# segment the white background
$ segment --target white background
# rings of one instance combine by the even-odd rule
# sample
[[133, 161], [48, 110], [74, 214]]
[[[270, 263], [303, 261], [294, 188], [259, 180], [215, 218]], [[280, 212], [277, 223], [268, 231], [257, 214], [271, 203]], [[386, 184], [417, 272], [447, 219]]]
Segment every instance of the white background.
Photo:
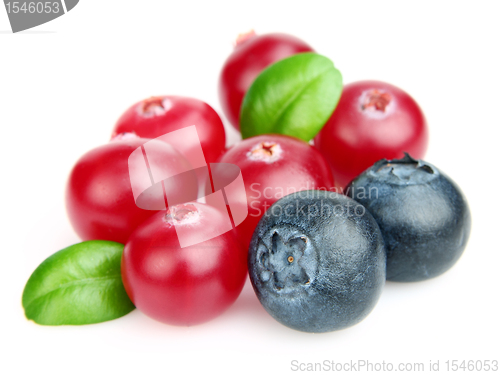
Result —
[[[173, 1], [169, 0], [113, 1], [84, 1], [63, 17], [24, 33], [11, 34], [6, 12], [0, 8], [0, 29], [1, 223], [0, 262], [1, 294], [0, 373], [9, 374], [34, 372], [43, 374], [170, 374], [183, 373], [279, 374], [292, 372], [291, 360], [302, 363], [332, 360], [339, 362], [362, 359], [377, 363], [424, 362], [440, 360], [440, 371], [446, 370], [444, 360], [499, 360], [499, 288], [498, 149], [500, 93], [499, 2], [361, 1]], [[20, 300], [24, 284], [37, 265], [52, 253], [79, 241], [67, 219], [63, 199], [66, 179], [74, 162], [86, 151], [107, 141], [116, 118], [133, 102], [153, 95], [176, 94], [202, 98], [220, 112], [216, 91], [218, 73], [238, 33], [254, 28], [259, 33], [279, 31], [297, 35], [334, 61], [346, 83], [363, 79], [377, 79], [392, 83], [408, 91], [424, 109], [430, 128], [430, 144], [426, 159], [451, 176], [461, 186], [470, 203], [473, 220], [472, 234], [463, 257], [447, 274], [429, 281], [410, 284], [388, 283], [376, 308], [365, 320], [350, 329], [326, 334], [306, 334], [285, 328], [265, 313], [248, 283], [241, 296], [227, 312], [212, 322], [190, 328], [168, 326], [152, 320], [137, 310], [118, 320], [90, 326], [43, 327], [25, 320]], [[234, 142], [238, 135], [228, 126], [230, 140]]]

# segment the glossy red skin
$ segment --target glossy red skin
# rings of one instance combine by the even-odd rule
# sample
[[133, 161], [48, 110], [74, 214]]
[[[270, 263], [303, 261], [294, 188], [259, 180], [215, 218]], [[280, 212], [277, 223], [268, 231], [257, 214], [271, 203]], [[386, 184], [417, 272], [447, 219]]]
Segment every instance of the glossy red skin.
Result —
[[[315, 145], [329, 161], [338, 186], [344, 187], [362, 172], [381, 159], [401, 159], [406, 151], [417, 159], [423, 159], [428, 143], [428, 132], [427, 125], [423, 112], [413, 98], [401, 89], [387, 83], [376, 81], [361, 81], [345, 85], [339, 102], [334, 112], [314, 141]], [[373, 116], [361, 109], [360, 98], [363, 92], [374, 89], [389, 93], [393, 99], [393, 108], [380, 118]]]
[[252, 36], [237, 45], [224, 64], [219, 79], [218, 89], [220, 102], [224, 113], [232, 125], [239, 130], [239, 119], [240, 109], [244, 96], [246, 92], [260, 72], [270, 65], [289, 56], [304, 52], [313, 52], [313, 48], [303, 41], [293, 36], [280, 33], [270, 33], [272, 34], [256, 35]]
[[[114, 141], [96, 148], [86, 153], [77, 161], [70, 174], [66, 189], [66, 206], [69, 219], [75, 231], [82, 240], [107, 240], [124, 243], [135, 228], [145, 220], [158, 211], [140, 209], [136, 204], [131, 187], [128, 165], [128, 158], [133, 151], [149, 139], [136, 138], [127, 140]], [[163, 149], [158, 150], [159, 156], [164, 155], [168, 168], [176, 170], [176, 163], [188, 163], [185, 159], [174, 150], [170, 151]], [[196, 177], [183, 175], [182, 180], [186, 186], [185, 189], [197, 189]]]
[[[121, 266], [122, 277], [126, 291], [136, 307], [151, 318], [172, 325], [190, 326], [211, 320], [223, 313], [238, 297], [243, 287], [247, 274], [246, 256], [233, 230], [202, 243], [181, 248], [173, 225], [164, 220], [165, 210], [153, 216], [136, 229], [125, 246]], [[193, 231], [205, 231], [221, 224], [222, 216], [215, 208], [199, 203], [194, 203], [202, 214], [198, 223], [190, 224]]]
[[[330, 190], [334, 188], [334, 180], [326, 159], [313, 147], [301, 140], [283, 135], [260, 135], [243, 140], [236, 144], [225, 153], [220, 160], [221, 163], [231, 163], [240, 167], [245, 186], [248, 204], [248, 217], [235, 229], [243, 245], [248, 248], [252, 235], [260, 219], [269, 206], [285, 195], [298, 191], [316, 189], [326, 189]], [[271, 163], [260, 160], [253, 160], [247, 155], [253, 147], [263, 142], [271, 142], [279, 144], [282, 150], [281, 158]]]
[[174, 96], [161, 96], [157, 98], [169, 99], [171, 106], [164, 114], [145, 117], [141, 114], [141, 109], [144, 103], [147, 99], [134, 104], [123, 113], [116, 123], [112, 133], [112, 137], [122, 133], [134, 133], [140, 137], [147, 138], [156, 138], [172, 131], [193, 125], [195, 124], [205, 157], [207, 162], [214, 162], [223, 152], [225, 148], [226, 138], [223, 124], [219, 116], [211, 106], [200, 100], [188, 97]]

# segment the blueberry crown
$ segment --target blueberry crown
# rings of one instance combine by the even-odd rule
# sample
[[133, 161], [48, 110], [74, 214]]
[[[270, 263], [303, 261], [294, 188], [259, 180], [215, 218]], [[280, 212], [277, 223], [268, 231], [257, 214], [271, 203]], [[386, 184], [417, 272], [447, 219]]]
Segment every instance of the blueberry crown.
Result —
[[439, 171], [432, 165], [422, 160], [417, 160], [413, 158], [406, 152], [404, 157], [400, 159], [391, 159], [393, 160], [382, 159], [377, 162], [367, 171], [367, 175], [378, 180], [383, 180], [388, 183], [400, 185], [423, 184], [428, 182], [439, 175]]

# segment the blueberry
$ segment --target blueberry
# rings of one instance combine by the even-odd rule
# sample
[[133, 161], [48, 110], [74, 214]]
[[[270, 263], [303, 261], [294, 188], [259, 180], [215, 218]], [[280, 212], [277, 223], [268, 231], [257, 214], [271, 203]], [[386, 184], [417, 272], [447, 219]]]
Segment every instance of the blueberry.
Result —
[[428, 279], [442, 274], [455, 264], [463, 252], [470, 234], [471, 220], [469, 208], [465, 198], [457, 185], [448, 177], [432, 165], [421, 160], [415, 160], [407, 154], [404, 158], [390, 161], [383, 159], [361, 174], [347, 186], [345, 193], [363, 205], [373, 216], [381, 229], [387, 249], [387, 280], [409, 282]]
[[345, 196], [330, 192], [309, 190], [287, 195], [272, 205], [261, 219], [253, 235], [249, 250], [248, 266], [250, 278], [258, 299], [271, 316], [288, 327], [307, 332], [324, 332], [342, 329], [358, 323], [374, 308], [385, 282], [386, 255], [381, 232], [372, 216], [360, 204]]

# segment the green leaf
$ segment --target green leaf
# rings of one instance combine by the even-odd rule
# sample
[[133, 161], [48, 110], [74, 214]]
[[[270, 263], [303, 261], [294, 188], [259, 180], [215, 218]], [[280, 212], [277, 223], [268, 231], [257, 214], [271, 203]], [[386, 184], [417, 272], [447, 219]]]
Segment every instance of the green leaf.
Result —
[[57, 252], [42, 262], [29, 279], [23, 292], [22, 301], [26, 317], [41, 325], [77, 325], [97, 323], [118, 318], [130, 312], [135, 308], [127, 295], [122, 282], [120, 268], [124, 245], [115, 242], [94, 240], [73, 245]]
[[319, 132], [331, 115], [339, 100], [342, 90], [342, 76], [329, 58], [313, 53], [301, 53], [277, 62], [265, 69], [255, 80], [244, 97], [240, 117], [240, 127], [243, 138], [264, 134], [285, 134], [309, 141]]

